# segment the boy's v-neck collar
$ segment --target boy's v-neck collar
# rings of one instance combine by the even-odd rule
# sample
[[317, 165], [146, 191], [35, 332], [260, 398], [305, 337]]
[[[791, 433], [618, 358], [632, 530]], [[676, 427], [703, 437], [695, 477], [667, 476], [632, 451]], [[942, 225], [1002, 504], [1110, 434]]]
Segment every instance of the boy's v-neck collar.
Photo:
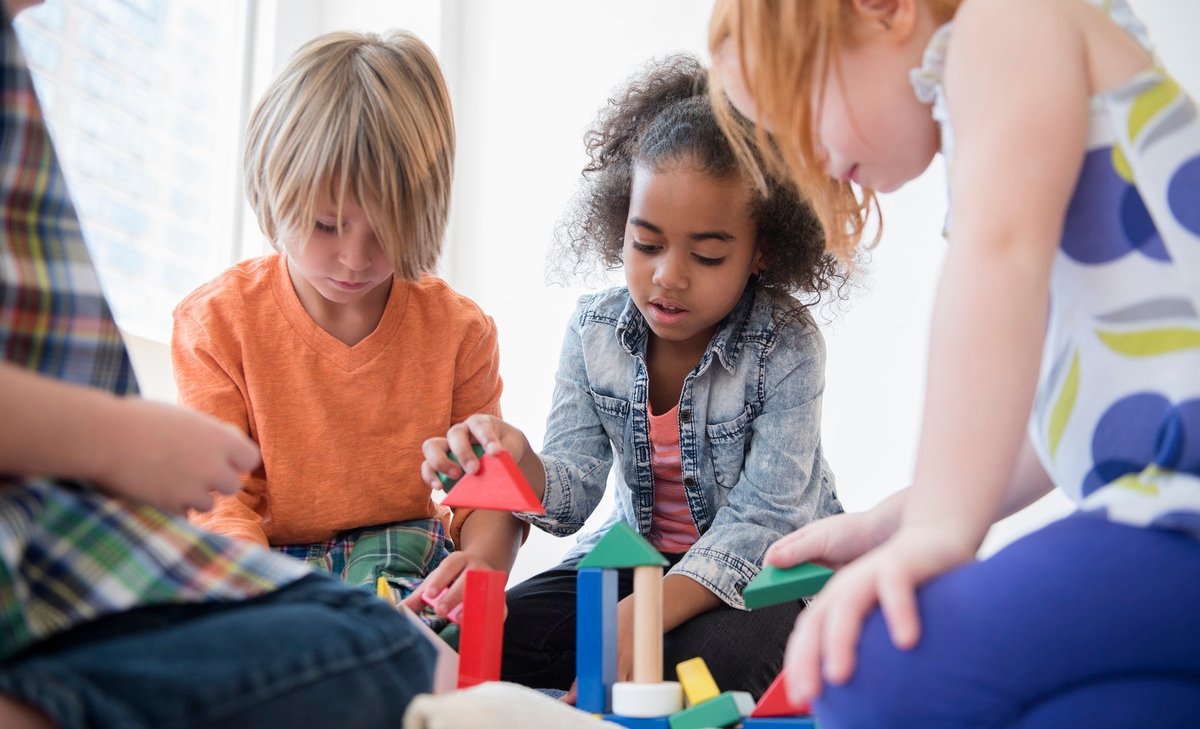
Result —
[[284, 316], [300, 338], [317, 353], [346, 370], [353, 370], [375, 358], [388, 344], [396, 334], [402, 319], [411, 287], [397, 278], [393, 280], [383, 314], [375, 330], [355, 345], [348, 345], [327, 332], [315, 321], [304, 308], [295, 290], [289, 275], [286, 254], [280, 253], [272, 260], [272, 290]]

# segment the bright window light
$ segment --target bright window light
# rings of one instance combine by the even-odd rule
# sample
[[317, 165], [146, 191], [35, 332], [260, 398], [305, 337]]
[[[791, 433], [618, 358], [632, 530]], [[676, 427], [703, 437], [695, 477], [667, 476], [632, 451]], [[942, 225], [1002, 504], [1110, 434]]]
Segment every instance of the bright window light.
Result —
[[20, 15], [16, 24], [88, 244], [119, 325], [128, 332], [163, 343], [170, 339], [172, 307], [185, 295], [235, 261], [241, 197], [238, 167], [243, 108], [248, 8], [246, 0], [51, 0]]

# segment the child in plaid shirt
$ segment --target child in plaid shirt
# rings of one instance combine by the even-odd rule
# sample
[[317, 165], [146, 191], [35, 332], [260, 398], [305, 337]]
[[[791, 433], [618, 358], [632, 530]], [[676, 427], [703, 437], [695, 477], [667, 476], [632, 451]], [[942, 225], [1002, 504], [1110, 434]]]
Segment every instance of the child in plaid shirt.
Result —
[[0, 137], [0, 410], [0, 592], [0, 726], [9, 727], [341, 727], [351, 715], [355, 726], [394, 726], [408, 699], [432, 685], [434, 649], [405, 618], [369, 593], [347, 587], [258, 546], [199, 530], [182, 518], [186, 509], [209, 509], [213, 492], [231, 494], [241, 487], [239, 473], [256, 467], [260, 456], [250, 439], [208, 416], [139, 399], [131, 364], [96, 278], [9, 17], [27, 3], [8, 0], [0, 8], [1, 112]]

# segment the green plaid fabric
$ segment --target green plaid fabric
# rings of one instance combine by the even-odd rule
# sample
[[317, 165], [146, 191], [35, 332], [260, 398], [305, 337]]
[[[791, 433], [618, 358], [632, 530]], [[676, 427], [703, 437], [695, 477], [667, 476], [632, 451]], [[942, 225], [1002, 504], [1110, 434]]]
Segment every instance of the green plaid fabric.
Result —
[[[378, 577], [384, 577], [392, 590], [393, 601], [399, 601], [409, 596], [426, 575], [435, 569], [453, 548], [452, 544], [445, 536], [442, 522], [437, 519], [423, 519], [376, 526], [342, 532], [330, 540], [311, 544], [283, 545], [275, 548], [284, 554], [305, 562], [315, 570], [339, 577], [348, 584], [376, 590]], [[445, 622], [428, 609], [420, 616], [437, 631], [444, 626]]]

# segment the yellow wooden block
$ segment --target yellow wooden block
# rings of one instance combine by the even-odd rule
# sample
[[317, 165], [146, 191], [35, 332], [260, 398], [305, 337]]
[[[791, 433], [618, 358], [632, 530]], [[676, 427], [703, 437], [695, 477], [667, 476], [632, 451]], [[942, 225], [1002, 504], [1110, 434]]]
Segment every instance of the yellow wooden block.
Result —
[[694, 706], [719, 696], [720, 692], [703, 658], [696, 657], [677, 664], [676, 669], [678, 680], [682, 684], [688, 705]]
[[377, 580], [377, 595], [381, 598], [385, 600], [390, 604], [394, 605], [391, 588], [387, 580], [384, 576], [380, 576]]

